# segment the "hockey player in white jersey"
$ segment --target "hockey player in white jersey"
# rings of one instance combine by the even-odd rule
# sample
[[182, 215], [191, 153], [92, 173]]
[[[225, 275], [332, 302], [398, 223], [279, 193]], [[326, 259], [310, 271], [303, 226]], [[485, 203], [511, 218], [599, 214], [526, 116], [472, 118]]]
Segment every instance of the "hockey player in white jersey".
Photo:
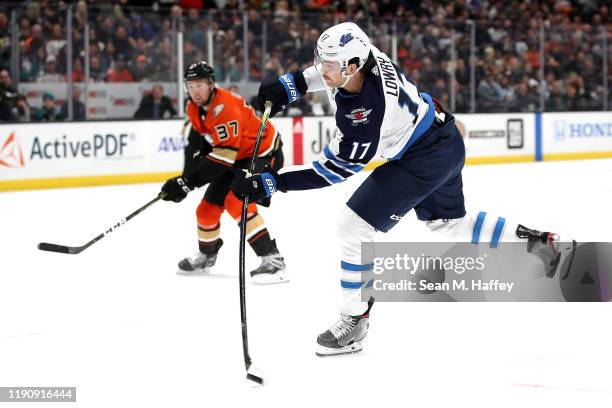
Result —
[[374, 300], [365, 301], [361, 296], [361, 290], [369, 281], [373, 264], [362, 264], [361, 243], [373, 241], [377, 231], [387, 232], [411, 209], [433, 231], [448, 233], [457, 240], [491, 242], [492, 247], [501, 241], [528, 241], [530, 251], [537, 252], [547, 265], [549, 275], [554, 273], [560, 258], [555, 246], [555, 234], [529, 229], [517, 224], [511, 225], [503, 217], [492, 217], [485, 212], [466, 214], [462, 189], [461, 171], [465, 160], [465, 147], [453, 117], [426, 93], [419, 92], [416, 85], [383, 53], [370, 43], [368, 36], [355, 23], [342, 23], [327, 29], [318, 39], [315, 51], [315, 64], [302, 72], [296, 71], [277, 77], [265, 79], [260, 86], [259, 98], [273, 102], [273, 115], [284, 109], [307, 92], [326, 91], [335, 113], [337, 135], [324, 150], [319, 160], [303, 166], [289, 166], [277, 173], [272, 168], [256, 175], [238, 174], [233, 184], [233, 190], [239, 196], [249, 195], [250, 200], [256, 200], [276, 192], [320, 188], [341, 182], [361, 170], [375, 155], [388, 160], [374, 170], [356, 190], [347, 203], [338, 219], [337, 228], [341, 249], [340, 261], [342, 298], [339, 321], [317, 337], [318, 355], [326, 355], [356, 352], [362, 350], [362, 342], [368, 331], [369, 314]]

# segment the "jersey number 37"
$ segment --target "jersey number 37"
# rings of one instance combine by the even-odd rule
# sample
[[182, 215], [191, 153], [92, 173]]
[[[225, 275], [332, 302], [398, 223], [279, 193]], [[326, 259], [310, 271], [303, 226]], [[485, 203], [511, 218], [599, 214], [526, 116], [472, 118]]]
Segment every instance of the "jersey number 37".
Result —
[[[229, 130], [231, 129], [233, 138], [234, 137], [238, 136], [239, 129], [238, 128], [238, 121], [231, 121], [226, 124], [221, 124], [214, 127], [217, 133], [219, 141], [224, 141], [230, 138], [230, 134]], [[229, 124], [229, 129], [228, 127]]]

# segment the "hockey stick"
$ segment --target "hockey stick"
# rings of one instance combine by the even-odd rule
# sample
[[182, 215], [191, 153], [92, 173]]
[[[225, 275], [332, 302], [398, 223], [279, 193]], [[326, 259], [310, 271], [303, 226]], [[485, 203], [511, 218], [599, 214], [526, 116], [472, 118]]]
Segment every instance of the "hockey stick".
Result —
[[114, 225], [104, 232], [100, 234], [87, 243], [81, 246], [73, 247], [50, 243], [45, 243], [43, 242], [38, 244], [38, 250], [70, 254], [78, 254], [111, 233], [137, 215], [161, 199], [165, 198], [165, 193], [160, 192], [157, 197], [135, 211], [126, 217], [121, 219]]
[[[240, 223], [240, 237], [239, 260], [239, 277], [240, 299], [241, 320], [244, 360], [247, 373], [247, 379], [263, 385], [263, 378], [255, 374], [252, 366], [248, 348], [248, 337], [247, 332], [246, 309], [245, 286], [245, 262], [246, 228], [246, 222], [248, 202], [248, 196], [245, 196], [243, 199]], [[266, 100], [265, 109], [261, 119], [261, 124], [257, 136], [249, 168], [250, 174], [254, 173], [255, 167], [255, 163], [263, 136], [272, 107], [272, 102]]]

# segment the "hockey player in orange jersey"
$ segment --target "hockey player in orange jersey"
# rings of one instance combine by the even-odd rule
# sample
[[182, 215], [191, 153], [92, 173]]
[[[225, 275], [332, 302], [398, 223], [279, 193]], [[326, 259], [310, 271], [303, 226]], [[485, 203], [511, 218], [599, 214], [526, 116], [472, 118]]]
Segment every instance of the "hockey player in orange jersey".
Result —
[[[181, 202], [191, 190], [209, 184], [203, 198], [196, 210], [199, 250], [194, 256], [180, 261], [178, 273], [191, 274], [208, 272], [216, 262], [217, 254], [223, 243], [220, 237], [220, 219], [224, 209], [239, 223], [242, 203], [230, 190], [236, 168], [247, 168], [254, 149], [256, 138], [261, 122], [252, 107], [248, 106], [241, 96], [215, 85], [214, 68], [202, 61], [191, 65], [185, 71], [185, 83], [189, 98], [186, 109], [190, 124], [189, 143], [185, 150], [185, 165], [182, 175], [169, 179], [161, 189], [166, 194], [165, 201]], [[261, 265], [250, 273], [255, 283], [278, 283], [288, 281], [284, 260], [265, 226], [263, 219], [258, 213], [256, 203], [249, 203], [246, 230], [249, 244], [261, 259]], [[259, 149], [256, 169], [261, 169], [266, 165], [279, 170], [283, 164], [280, 135], [269, 121]]]

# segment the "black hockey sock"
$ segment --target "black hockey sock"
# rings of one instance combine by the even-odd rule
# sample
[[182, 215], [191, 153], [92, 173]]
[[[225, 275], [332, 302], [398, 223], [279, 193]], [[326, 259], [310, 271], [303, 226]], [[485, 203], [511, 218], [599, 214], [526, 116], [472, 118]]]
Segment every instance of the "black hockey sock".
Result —
[[208, 256], [217, 254], [219, 250], [223, 244], [223, 242], [221, 238], [217, 238], [216, 240], [208, 242], [200, 241], [199, 242], [199, 250], [204, 254], [208, 255]]
[[250, 239], [248, 241], [251, 246], [256, 254], [256, 255], [260, 257], [268, 255], [272, 253], [277, 253], [278, 251], [275, 240], [271, 239], [271, 238], [266, 228]]
[[369, 317], [369, 314], [375, 301], [374, 297], [370, 297], [368, 301], [368, 307], [366, 311], [362, 314], [358, 316], [360, 317], [367, 318]]

